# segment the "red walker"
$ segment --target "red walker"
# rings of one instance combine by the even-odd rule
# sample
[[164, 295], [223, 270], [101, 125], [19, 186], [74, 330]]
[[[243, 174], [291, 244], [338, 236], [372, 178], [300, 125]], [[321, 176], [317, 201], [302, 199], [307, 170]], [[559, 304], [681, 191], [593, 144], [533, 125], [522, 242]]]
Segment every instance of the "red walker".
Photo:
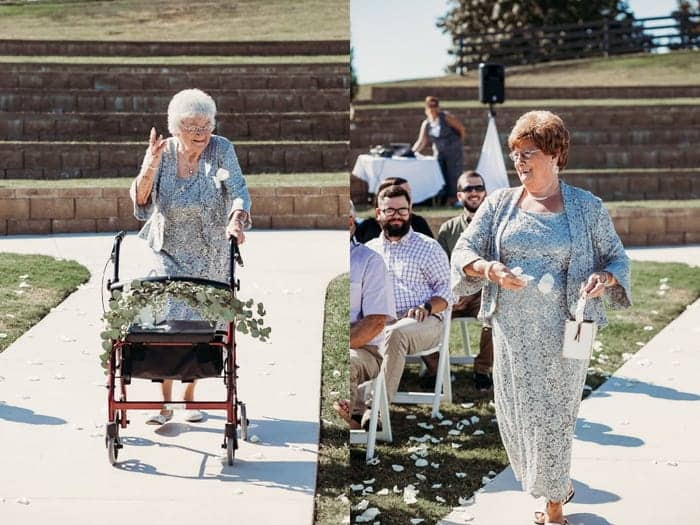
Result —
[[[207, 321], [165, 321], [152, 327], [142, 327], [132, 323], [125, 339], [113, 342], [108, 361], [108, 422], [106, 426], [105, 442], [110, 463], [115, 465], [120, 448], [124, 448], [119, 436], [119, 429], [128, 426], [127, 411], [132, 409], [147, 410], [174, 409], [225, 410], [227, 415], [222, 448], [226, 448], [228, 464], [233, 464], [237, 442], [237, 426], [241, 427], [241, 439], [247, 440], [247, 421], [245, 404], [238, 399], [236, 385], [237, 373], [235, 331], [233, 322], [227, 321], [225, 331], [217, 330]], [[127, 387], [133, 378], [150, 379], [159, 383], [168, 378], [188, 382], [206, 377], [222, 377], [226, 388], [226, 399], [222, 401], [183, 401], [179, 402], [145, 401], [127, 401]], [[230, 244], [229, 283], [193, 277], [172, 277], [162, 276], [139, 279], [143, 282], [159, 282], [182, 281], [230, 290], [233, 298], [241, 283], [235, 277], [235, 264], [243, 265], [236, 239], [232, 238]], [[119, 281], [119, 262], [120, 244], [126, 232], [120, 232], [115, 238], [111, 257], [114, 265], [114, 279], [107, 282], [107, 291], [122, 290], [125, 283]], [[117, 379], [119, 379], [119, 400], [116, 399]]]

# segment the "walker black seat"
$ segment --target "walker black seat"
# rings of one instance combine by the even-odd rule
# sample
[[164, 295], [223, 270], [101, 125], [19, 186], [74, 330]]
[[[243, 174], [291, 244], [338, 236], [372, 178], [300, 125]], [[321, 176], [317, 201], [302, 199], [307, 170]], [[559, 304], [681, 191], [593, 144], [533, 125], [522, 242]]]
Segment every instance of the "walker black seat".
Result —
[[122, 372], [126, 377], [156, 380], [174, 379], [187, 382], [197, 379], [220, 376], [223, 369], [222, 343], [226, 333], [218, 331], [207, 321], [174, 321], [170, 320], [151, 327], [131, 325], [122, 349]]

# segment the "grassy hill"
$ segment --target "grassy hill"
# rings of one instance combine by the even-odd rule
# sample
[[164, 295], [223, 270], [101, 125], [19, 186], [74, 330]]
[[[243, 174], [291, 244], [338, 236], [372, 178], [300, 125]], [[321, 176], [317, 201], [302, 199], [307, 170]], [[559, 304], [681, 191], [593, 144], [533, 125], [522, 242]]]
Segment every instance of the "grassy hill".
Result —
[[[700, 50], [693, 50], [661, 54], [643, 54], [614, 57], [585, 59], [528, 66], [516, 66], [506, 68], [506, 87], [527, 87], [546, 86], [550, 87], [593, 86], [693, 85], [700, 85]], [[395, 86], [399, 87], [420, 86], [479, 86], [478, 71], [472, 71], [463, 76], [456, 75], [391, 82], [362, 85], [358, 98], [363, 99], [369, 98], [371, 86], [382, 87]]]
[[[193, 2], [187, 0], [151, 0], [147, 3], [140, 0], [11, 0], [0, 0], [0, 35], [5, 39], [22, 39], [194, 41], [313, 40], [349, 39], [349, 0], [213, 0]], [[313, 31], [309, 27], [313, 15]]]

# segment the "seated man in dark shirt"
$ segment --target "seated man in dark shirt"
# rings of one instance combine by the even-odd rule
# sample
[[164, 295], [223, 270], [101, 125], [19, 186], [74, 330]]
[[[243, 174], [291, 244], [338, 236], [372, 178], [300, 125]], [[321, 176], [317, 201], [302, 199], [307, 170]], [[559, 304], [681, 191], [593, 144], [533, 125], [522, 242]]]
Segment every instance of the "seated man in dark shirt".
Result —
[[[356, 225], [355, 234], [355, 239], [359, 242], [364, 244], [372, 239], [379, 237], [382, 231], [381, 227], [375, 217], [364, 219], [361, 223]], [[411, 214], [411, 218], [410, 225], [414, 231], [424, 234], [431, 238], [434, 237], [426, 220], [422, 217], [415, 214]], [[398, 177], [390, 177], [381, 182], [377, 190], [377, 196], [385, 188], [394, 185], [399, 185], [410, 194], [411, 193], [410, 186], [405, 179]], [[377, 207], [376, 198], [375, 196], [375, 208]]]

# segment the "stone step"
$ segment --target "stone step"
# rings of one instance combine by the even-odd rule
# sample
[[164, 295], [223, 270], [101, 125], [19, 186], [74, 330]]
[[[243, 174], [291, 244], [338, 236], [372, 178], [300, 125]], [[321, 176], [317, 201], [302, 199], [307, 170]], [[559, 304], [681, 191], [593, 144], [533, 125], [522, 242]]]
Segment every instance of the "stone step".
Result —
[[305, 65], [285, 64], [252, 66], [248, 65], [192, 66], [131, 66], [56, 64], [17, 64], [0, 62], [0, 88], [21, 88], [38, 90], [49, 89], [94, 89], [103, 91], [130, 90], [178, 90], [195, 87], [205, 90], [229, 89], [328, 89], [349, 88], [350, 81], [348, 64], [311, 64]]
[[[595, 86], [561, 87], [538, 86], [534, 87], [509, 87], [507, 77], [505, 93], [506, 100], [541, 99], [594, 99], [617, 98], [659, 98], [700, 97], [700, 86], [694, 85], [679, 86], [669, 85], [645, 86]], [[479, 100], [479, 91], [478, 86], [466, 86], [372, 86], [372, 98], [367, 103], [379, 104], [422, 101], [428, 96], [434, 96], [446, 100]]]
[[[700, 150], [692, 145], [677, 145], [673, 147], [653, 148], [648, 145], [609, 146], [605, 144], [592, 145], [576, 144], [570, 148], [568, 165], [569, 169], [608, 169], [695, 168], [700, 166]], [[480, 145], [475, 147], [469, 146], [464, 147], [464, 162], [465, 168], [477, 165], [481, 147]], [[356, 143], [352, 142], [351, 157], [352, 161], [360, 154], [369, 152], [367, 148], [357, 147]], [[504, 155], [508, 152], [504, 149]]]
[[[92, 89], [56, 90], [4, 89], [0, 89], [0, 111], [9, 112], [51, 112], [60, 113], [83, 112], [128, 112], [161, 113], [167, 109], [168, 104], [174, 93], [172, 90], [141, 93], [130, 90], [106, 91]], [[347, 111], [349, 104], [349, 89], [330, 89], [324, 90], [306, 89], [254, 90], [237, 90], [209, 90], [208, 92], [216, 101], [218, 110], [222, 112], [296, 112]]]
[[[152, 126], [167, 134], [167, 115], [150, 113], [20, 113], [3, 113], [0, 122], [0, 140], [19, 141], [80, 141], [97, 142], [140, 141], [145, 140]], [[217, 113], [217, 132], [235, 142], [242, 140], [298, 140], [349, 141], [348, 112], [297, 113]]]
[[[519, 116], [532, 109], [547, 109], [559, 115], [570, 129], [589, 130], [609, 130], [634, 127], [647, 128], [677, 127], [694, 128], [700, 127], [700, 105], [667, 105], [660, 100], [658, 105], [609, 105], [600, 100], [600, 105], [563, 105], [534, 103], [532, 107], [514, 107], [507, 104], [496, 108], [496, 120], [498, 128], [503, 131], [509, 131]], [[354, 107], [352, 124], [354, 128], [365, 130], [403, 130], [407, 128], [417, 135], [418, 127], [425, 117], [421, 108], [393, 108], [371, 109], [360, 107]], [[448, 104], [444, 107], [461, 120], [467, 128], [486, 129], [488, 114], [488, 109], [484, 106], [479, 107], [451, 109]]]
[[[700, 140], [700, 126], [692, 128], [655, 128], [651, 127], [641, 128], [619, 128], [604, 130], [580, 130], [576, 128], [570, 128], [571, 140], [571, 145], [597, 145], [603, 147], [625, 146], [632, 145], [647, 145], [653, 147], [665, 145], [673, 147], [682, 146], [686, 147], [692, 144], [697, 144]], [[405, 129], [396, 128], [392, 130], [379, 131], [353, 130], [350, 135], [353, 146], [364, 146], [368, 148], [373, 145], [397, 142], [412, 142], [417, 138], [407, 134]], [[476, 127], [468, 127], [465, 142], [469, 147], [481, 147], [483, 142], [486, 129], [486, 124]], [[501, 144], [507, 145], [508, 131], [499, 132]]]
[[[7, 142], [0, 142], [0, 178], [13, 179], [103, 178], [108, 177], [134, 177], [141, 164], [146, 147], [145, 142], [127, 143], [25, 142]], [[240, 142], [235, 144], [238, 159], [244, 173], [279, 173], [340, 171], [348, 168], [348, 142], [299, 142], [253, 143]]]
[[90, 41], [84, 40], [65, 41], [4, 39], [0, 43], [0, 55], [33, 56], [55, 55], [70, 56], [174, 56], [185, 55], [189, 56], [204, 55], [228, 56], [232, 55], [251, 56], [318, 55], [348, 55], [350, 51], [350, 44], [348, 40], [269, 41], [189, 42]]

